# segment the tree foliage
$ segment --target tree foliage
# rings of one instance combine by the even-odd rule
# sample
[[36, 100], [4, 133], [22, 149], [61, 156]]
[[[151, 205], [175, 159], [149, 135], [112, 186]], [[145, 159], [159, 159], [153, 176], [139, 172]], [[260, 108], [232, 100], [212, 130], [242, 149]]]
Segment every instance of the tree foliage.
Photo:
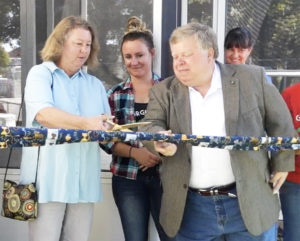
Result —
[[299, 69], [300, 55], [300, 0], [294, 0], [228, 0], [227, 5], [226, 28], [227, 31], [232, 28], [240, 26], [247, 27], [251, 32], [254, 38], [255, 42], [254, 50], [252, 56], [254, 64], [265, 66], [265, 67], [275, 69]]
[[20, 1], [22, 0], [0, 0], [0, 42], [5, 43], [10, 43], [12, 39], [13, 40], [20, 40]]
[[213, 22], [212, 23], [213, 17], [213, 5], [211, 0], [189, 0], [188, 5], [188, 22], [196, 21], [197, 22], [208, 25], [208, 26], [212, 26]]
[[0, 46], [0, 73], [1, 75], [5, 73], [6, 72], [6, 68], [8, 67], [10, 63], [10, 59], [8, 54], [7, 53], [4, 49], [4, 48]]
[[299, 69], [300, 55], [300, 2], [295, 0], [273, 0], [265, 19], [260, 32], [260, 36], [256, 44], [257, 48], [255, 48], [254, 55], [257, 60], [258, 64], [269, 66], [275, 69]]

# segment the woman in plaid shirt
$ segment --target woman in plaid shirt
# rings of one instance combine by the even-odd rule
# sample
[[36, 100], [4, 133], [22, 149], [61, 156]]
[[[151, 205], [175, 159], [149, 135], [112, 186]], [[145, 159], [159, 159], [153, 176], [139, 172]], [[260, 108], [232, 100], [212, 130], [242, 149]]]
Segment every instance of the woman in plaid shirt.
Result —
[[[153, 154], [139, 142], [124, 143], [118, 142], [111, 147], [112, 157], [111, 170], [113, 174], [112, 185], [114, 198], [120, 214], [124, 235], [126, 241], [148, 241], [148, 231], [149, 215], [151, 213], [161, 240], [170, 240], [164, 233], [159, 223], [159, 214], [162, 192], [158, 169], [160, 160], [159, 156]], [[121, 49], [123, 60], [129, 74], [129, 78], [125, 81], [113, 87], [108, 93], [112, 115], [115, 116], [115, 123], [120, 124], [126, 124], [140, 121], [144, 117], [149, 99], [148, 93], [152, 85], [159, 82], [159, 77], [152, 72], [152, 63], [155, 52], [152, 33], [146, 27], [145, 23], [135, 16], [128, 19], [127, 30], [122, 38]]]

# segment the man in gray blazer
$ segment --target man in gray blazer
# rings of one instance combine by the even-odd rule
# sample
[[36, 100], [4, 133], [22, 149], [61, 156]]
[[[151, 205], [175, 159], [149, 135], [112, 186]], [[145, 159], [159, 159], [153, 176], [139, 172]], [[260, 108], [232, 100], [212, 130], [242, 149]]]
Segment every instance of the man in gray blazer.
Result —
[[[272, 154], [270, 158], [265, 150], [253, 151], [231, 151], [220, 149], [204, 148], [181, 143], [177, 145], [164, 142], [146, 143], [162, 155], [161, 177], [163, 188], [163, 196], [160, 217], [160, 221], [167, 234], [172, 237], [176, 236], [176, 241], [215, 240], [239, 241], [252, 240], [276, 240], [276, 222], [278, 218], [280, 209], [277, 192], [287, 176], [287, 172], [294, 170], [294, 151], [282, 151]], [[289, 112], [277, 89], [266, 81], [263, 68], [245, 65], [224, 65], [216, 62], [218, 51], [216, 37], [211, 28], [197, 23], [191, 23], [173, 30], [170, 40], [170, 44], [175, 76], [166, 79], [152, 88], [145, 121], [151, 121], [150, 125], [141, 128], [140, 130], [149, 132], [176, 133], [218, 136], [277, 136], [291, 136], [295, 135]]]

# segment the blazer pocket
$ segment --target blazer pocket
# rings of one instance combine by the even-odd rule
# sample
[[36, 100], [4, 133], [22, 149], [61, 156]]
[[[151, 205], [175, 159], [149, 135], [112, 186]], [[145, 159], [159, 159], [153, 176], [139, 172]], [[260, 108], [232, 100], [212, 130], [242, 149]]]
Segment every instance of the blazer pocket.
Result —
[[[243, 133], [243, 135], [254, 136], [259, 137], [257, 136], [264, 135], [265, 132], [264, 127], [264, 119], [258, 107], [254, 107], [254, 108], [249, 110], [242, 113], [241, 114], [241, 119], [242, 119], [241, 123], [243, 123], [241, 127], [240, 125], [240, 129]], [[246, 133], [245, 131], [246, 129]]]
[[251, 107], [241, 111], [241, 116], [244, 117], [242, 118], [247, 117], [259, 114], [260, 116], [259, 108], [256, 106], [252, 106], [254, 107]]

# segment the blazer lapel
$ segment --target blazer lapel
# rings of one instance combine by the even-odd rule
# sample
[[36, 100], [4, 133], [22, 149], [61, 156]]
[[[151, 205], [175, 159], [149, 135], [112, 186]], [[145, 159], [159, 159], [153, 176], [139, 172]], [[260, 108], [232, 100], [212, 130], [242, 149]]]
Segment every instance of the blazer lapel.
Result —
[[236, 76], [235, 78], [236, 72], [228, 66], [218, 63], [220, 67], [221, 73], [222, 83], [223, 95], [224, 103], [225, 119], [226, 135], [235, 135], [237, 130], [237, 124], [239, 112], [239, 80]]
[[[174, 118], [176, 118], [177, 119], [171, 121], [177, 121], [179, 127], [179, 131], [176, 133], [187, 134], [192, 134], [191, 117], [190, 103], [188, 87], [187, 87], [182, 84], [177, 80], [178, 83], [173, 86], [173, 92], [172, 90], [173, 95], [172, 97], [174, 105], [175, 111], [174, 109], [175, 114]], [[185, 145], [187, 149], [188, 150], [186, 150], [189, 156], [189, 163], [191, 159], [191, 151], [192, 145], [189, 143]]]
[[172, 94], [173, 92], [173, 97], [172, 95], [175, 111], [175, 116], [177, 123], [178, 121], [179, 129], [180, 133], [185, 134], [190, 134], [192, 133], [191, 122], [191, 116], [190, 105], [188, 89], [187, 87], [183, 85], [177, 80], [177, 83], [172, 87], [173, 89]]

